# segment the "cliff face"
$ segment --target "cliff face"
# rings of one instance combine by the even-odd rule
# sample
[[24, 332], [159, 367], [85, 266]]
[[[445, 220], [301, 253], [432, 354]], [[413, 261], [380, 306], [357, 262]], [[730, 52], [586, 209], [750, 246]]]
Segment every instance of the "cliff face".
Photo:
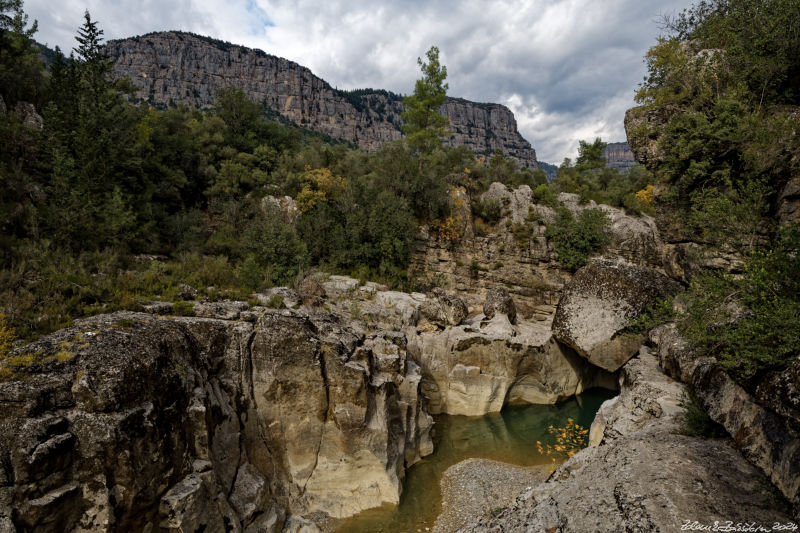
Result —
[[[473, 312], [478, 310], [488, 289], [494, 287], [506, 287], [512, 295], [521, 316], [544, 325], [551, 322], [564, 286], [573, 276], [558, 263], [556, 251], [546, 237], [547, 226], [555, 222], [557, 215], [553, 209], [537, 203], [532, 190], [526, 185], [512, 191], [500, 183], [494, 183], [480, 199], [485, 203], [498, 203], [501, 207], [501, 218], [477, 235], [473, 229], [471, 205], [465, 191], [457, 189], [451, 198], [453, 213], [461, 237], [452, 241], [441, 240], [431, 228], [422, 227], [412, 258], [412, 271], [437, 280], [460, 295]], [[587, 208], [600, 208], [610, 220], [609, 235], [611, 242], [604, 254], [641, 266], [658, 269], [662, 266], [662, 241], [653, 219], [649, 216], [633, 217], [618, 209], [592, 202], [581, 205], [576, 194], [561, 193], [558, 198], [574, 215]]]
[[[217, 89], [229, 86], [239, 87], [253, 100], [263, 103], [289, 120], [309, 129], [351, 142], [368, 151], [374, 150], [386, 143], [404, 137], [401, 130], [402, 96], [385, 91], [339, 91], [301, 65], [263, 52], [180, 32], [164, 32], [109, 42], [106, 48], [114, 63], [114, 75], [120, 77], [128, 76], [139, 89], [137, 96], [156, 104], [166, 104], [184, 102], [202, 107], [213, 105]], [[491, 153], [498, 149], [530, 168], [538, 168], [535, 152], [530, 145], [518, 132], [513, 113], [502, 105], [476, 103], [450, 97], [440, 111], [450, 120], [451, 137], [445, 142], [452, 146], [465, 145], [477, 153]]]
[[606, 166], [610, 168], [615, 168], [622, 171], [629, 169], [636, 163], [636, 158], [626, 142], [618, 142], [614, 143], [608, 143], [603, 155], [607, 159]]

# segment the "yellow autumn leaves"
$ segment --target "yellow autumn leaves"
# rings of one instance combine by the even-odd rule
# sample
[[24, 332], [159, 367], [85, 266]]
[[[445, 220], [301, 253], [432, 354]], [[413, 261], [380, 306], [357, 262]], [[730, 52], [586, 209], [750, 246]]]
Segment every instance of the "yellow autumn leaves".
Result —
[[340, 194], [346, 188], [346, 180], [340, 176], [336, 176], [327, 168], [312, 169], [308, 165], [301, 177], [303, 184], [301, 191], [298, 194], [296, 200], [298, 208], [301, 212], [307, 212], [314, 208], [317, 204], [327, 202]]
[[575, 423], [573, 419], [569, 418], [567, 422], [566, 426], [557, 428], [552, 425], [548, 426], [548, 434], [555, 436], [555, 444], [542, 444], [540, 440], [536, 442], [537, 451], [542, 455], [546, 455], [550, 457], [554, 466], [559, 463], [567, 460], [587, 445], [588, 441], [588, 430]]

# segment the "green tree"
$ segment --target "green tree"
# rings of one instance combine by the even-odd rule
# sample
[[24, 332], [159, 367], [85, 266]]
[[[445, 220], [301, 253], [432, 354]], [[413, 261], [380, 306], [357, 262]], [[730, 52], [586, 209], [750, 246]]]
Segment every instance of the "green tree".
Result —
[[[77, 37], [78, 45], [68, 60], [58, 53], [51, 75], [51, 100], [44, 109], [44, 148], [49, 174], [46, 179], [47, 207], [43, 222], [46, 230], [59, 242], [77, 249], [98, 248], [114, 243], [133, 245], [136, 233], [149, 239], [156, 222], [153, 211], [158, 202], [157, 189], [165, 187], [158, 176], [148, 176], [142, 172], [143, 130], [136, 131], [143, 113], [128, 102], [119, 90], [123, 86], [110, 79], [111, 64], [102, 45], [102, 32], [87, 11]], [[124, 215], [125, 223], [109, 221], [115, 214]], [[109, 209], [105, 202], [111, 202], [113, 208]]]
[[575, 167], [580, 171], [586, 171], [605, 168], [606, 163], [606, 159], [603, 154], [607, 145], [598, 136], [592, 144], [582, 140], [579, 141], [579, 153]]
[[44, 85], [44, 72], [43, 65], [39, 57], [39, 48], [32, 38], [38, 27], [36, 20], [29, 26], [29, 20], [22, 8], [23, 0], [0, 0], [0, 96], [9, 109], [21, 100], [37, 104]]
[[447, 74], [446, 66], [440, 64], [438, 47], [432, 46], [426, 54], [427, 63], [418, 58], [418, 63], [424, 76], [416, 81], [414, 93], [404, 98], [403, 103], [406, 110], [401, 116], [404, 122], [403, 130], [407, 137], [407, 142], [416, 150], [426, 155], [441, 144], [441, 139], [446, 133], [446, 127], [449, 122], [439, 111], [440, 107], [444, 104], [448, 85], [445, 81]]
[[566, 268], [575, 271], [585, 265], [592, 256], [600, 253], [610, 241], [607, 232], [609, 221], [607, 216], [601, 209], [586, 209], [582, 211], [575, 218], [568, 209], [561, 207], [559, 211], [557, 220], [547, 228], [546, 236], [555, 246], [558, 256], [558, 261]]

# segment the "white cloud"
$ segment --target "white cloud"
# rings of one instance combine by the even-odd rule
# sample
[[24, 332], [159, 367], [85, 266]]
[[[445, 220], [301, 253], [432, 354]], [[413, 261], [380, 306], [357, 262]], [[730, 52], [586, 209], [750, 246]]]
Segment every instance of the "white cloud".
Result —
[[610, 0], [603, 2], [587, 0], [460, 0], [422, 1], [357, 0], [320, 2], [316, 0], [236, 0], [223, 3], [210, 0], [62, 0], [54, 10], [52, 0], [26, 0], [24, 9], [41, 24], [38, 39], [69, 50], [85, 9], [89, 10], [110, 39], [169, 29], [190, 31], [253, 47], [296, 61], [338, 88], [380, 87], [402, 93], [410, 92], [419, 73], [416, 61], [433, 44], [440, 46], [442, 62], [448, 67], [449, 94], [474, 100], [504, 103], [515, 112], [521, 134], [532, 143], [540, 160], [558, 163], [566, 156], [575, 157], [578, 139], [624, 140], [622, 122], [625, 109], [633, 105], [634, 90], [644, 74], [643, 55], [659, 34], [657, 19], [661, 13], [670, 13], [687, 5], [688, 0]]

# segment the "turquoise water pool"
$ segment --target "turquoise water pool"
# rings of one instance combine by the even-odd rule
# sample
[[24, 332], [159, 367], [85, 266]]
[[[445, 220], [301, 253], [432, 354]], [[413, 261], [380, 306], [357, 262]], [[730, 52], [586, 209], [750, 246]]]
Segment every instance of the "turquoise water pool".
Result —
[[613, 392], [600, 389], [595, 389], [553, 406], [535, 405], [508, 407], [501, 412], [478, 417], [454, 416], [443, 415], [435, 417], [434, 452], [409, 469], [404, 486], [403, 495], [399, 506], [387, 505], [360, 513], [344, 521], [337, 531], [341, 533], [393, 533], [425, 531], [432, 527], [441, 509], [441, 495], [439, 481], [444, 471], [452, 465], [469, 458], [486, 458], [524, 466], [530, 466], [550, 463], [550, 458], [537, 453], [535, 444], [537, 440], [545, 442], [550, 439], [547, 430], [548, 426], [564, 426], [569, 418], [588, 429], [602, 402], [614, 396]]

